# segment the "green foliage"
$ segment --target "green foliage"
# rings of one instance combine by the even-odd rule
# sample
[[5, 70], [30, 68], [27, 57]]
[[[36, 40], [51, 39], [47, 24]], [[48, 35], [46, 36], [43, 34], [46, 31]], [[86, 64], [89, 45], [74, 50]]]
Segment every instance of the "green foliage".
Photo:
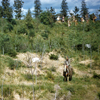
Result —
[[12, 25], [17, 25], [17, 23], [15, 19], [12, 19], [11, 22]]
[[97, 95], [99, 98], [100, 100], [100, 93], [99, 91]]
[[18, 19], [21, 19], [22, 15], [21, 14], [22, 10], [21, 9], [23, 5], [24, 2], [21, 0], [14, 0], [14, 5], [13, 5], [15, 8], [14, 12], [16, 13], [15, 17]]
[[42, 36], [44, 40], [48, 39], [48, 33], [43, 33], [45, 32], [41, 33], [41, 37]]
[[[8, 85], [4, 85], [3, 88], [3, 93], [4, 98], [7, 97], [9, 97], [9, 99], [13, 99], [13, 91], [12, 87], [11, 87]], [[0, 88], [2, 88], [1, 86], [3, 85], [1, 85]]]
[[100, 74], [98, 74], [94, 72], [93, 74], [93, 78], [100, 79]]
[[51, 71], [48, 71], [46, 77], [47, 79], [54, 80], [55, 77], [54, 76]]
[[61, 12], [62, 16], [67, 17], [68, 10], [68, 6], [66, 0], [62, 0], [61, 7]]
[[2, 17], [10, 19], [12, 18], [12, 15], [13, 11], [11, 6], [10, 8], [10, 1], [8, 0], [2, 0], [1, 4], [2, 2], [2, 6], [3, 14], [2, 12], [3, 16]]
[[75, 13], [75, 16], [79, 11], [79, 9], [76, 5], [73, 12]]
[[88, 7], [87, 9], [85, 0], [82, 0], [81, 5], [81, 14], [84, 19], [85, 19], [85, 15], [88, 14]]
[[29, 37], [34, 37], [35, 35], [35, 33], [33, 29], [32, 28], [29, 32]]
[[6, 26], [3, 27], [3, 32], [6, 33], [8, 32], [8, 27]]
[[66, 88], [68, 89], [67, 90], [71, 92], [73, 94], [75, 94], [75, 88], [74, 88], [70, 86]]
[[17, 60], [13, 60], [12, 58], [8, 57], [7, 60], [9, 65], [8, 66], [11, 70], [18, 69], [22, 67], [26, 67], [25, 66], [22, 62]]
[[9, 49], [8, 54], [8, 55], [12, 57], [16, 57], [17, 53], [14, 49]]
[[13, 59], [9, 58], [9, 68], [12, 70], [16, 69], [15, 68], [15, 63]]
[[7, 28], [11, 33], [11, 30], [13, 30], [13, 27], [10, 23], [9, 25], [8, 23]]
[[58, 55], [51, 54], [49, 57], [51, 60], [58, 60]]
[[33, 77], [32, 79], [32, 74], [23, 74], [22, 76], [26, 79], [24, 80], [30, 81], [31, 80], [32, 82]]
[[3, 9], [1, 5], [0, 8], [0, 19], [3, 15]]
[[53, 66], [49, 68], [49, 71], [56, 72], [56, 67]]
[[35, 8], [34, 12], [35, 12], [34, 16], [35, 14], [35, 18], [38, 18], [42, 10], [41, 9], [41, 4], [40, 0], [35, 0], [34, 2]]
[[17, 33], [20, 34], [25, 34], [26, 33], [27, 35], [27, 31], [25, 26], [24, 25], [20, 25], [22, 26], [18, 27]]
[[54, 23], [54, 21], [52, 13], [49, 12], [51, 11], [43, 11], [40, 15], [40, 20], [43, 24], [48, 25], [50, 25]]
[[33, 22], [32, 24], [33, 21], [30, 9], [29, 9], [27, 14], [26, 15], [25, 19], [25, 23], [28, 29], [34, 28], [33, 27]]
[[45, 87], [50, 93], [55, 93], [54, 89], [54, 85], [52, 84], [47, 83]]

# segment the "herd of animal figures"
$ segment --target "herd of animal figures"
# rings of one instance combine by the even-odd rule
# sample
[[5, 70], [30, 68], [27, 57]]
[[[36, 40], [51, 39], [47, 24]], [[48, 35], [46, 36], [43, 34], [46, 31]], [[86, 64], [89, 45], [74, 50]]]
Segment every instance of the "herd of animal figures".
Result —
[[[76, 27], [78, 23], [78, 22], [76, 18], [74, 17], [76, 16], [71, 16], [73, 17], [69, 17], [68, 20], [68, 27], [70, 27], [73, 21], [75, 24]], [[82, 23], [86, 21], [88, 23], [89, 23], [89, 19], [88, 15], [89, 14], [85, 15], [85, 21], [83, 17], [81, 17], [81, 21]], [[62, 19], [59, 15], [57, 18], [57, 22], [65, 22], [65, 19], [63, 15]], [[97, 18], [94, 14], [93, 19], [93, 21], [94, 23]]]

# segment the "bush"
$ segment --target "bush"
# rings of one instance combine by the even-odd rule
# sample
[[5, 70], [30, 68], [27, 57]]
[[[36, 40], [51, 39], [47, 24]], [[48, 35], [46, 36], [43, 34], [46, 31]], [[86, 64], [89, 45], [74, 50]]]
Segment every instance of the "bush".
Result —
[[52, 17], [54, 17], [49, 11], [45, 11], [41, 13], [40, 16], [40, 20], [43, 24], [48, 25], [52, 25], [54, 22], [54, 18]]
[[21, 67], [25, 67], [23, 63], [20, 61], [14, 60], [8, 57], [8, 59], [7, 59], [9, 63], [9, 67], [12, 71], [13, 70], [16, 68], [16, 69]]
[[34, 37], [35, 35], [35, 34], [34, 30], [30, 30], [29, 35], [30, 37]]
[[94, 72], [93, 74], [93, 78], [100, 79], [100, 74], [98, 74]]
[[47, 39], [48, 39], [48, 33], [41, 33], [41, 37], [42, 36], [44, 40]]
[[100, 100], [100, 93], [99, 91], [97, 95], [99, 98]]
[[17, 33], [20, 34], [25, 34], [26, 33], [27, 35], [27, 31], [25, 26], [20, 26], [18, 29]]
[[7, 33], [8, 32], [8, 28], [9, 27], [5, 26], [3, 28], [4, 33]]
[[50, 59], [54, 60], [58, 60], [58, 55], [51, 54], [49, 57]]
[[50, 70], [49, 72], [47, 72], [46, 78], [51, 79], [49, 80], [54, 80], [54, 76]]
[[13, 26], [10, 24], [8, 24], [7, 27], [9, 31], [13, 30]]
[[51, 71], [56, 72], [56, 68], [53, 66], [50, 68], [48, 69]]
[[12, 71], [13, 70], [15, 69], [15, 65], [14, 60], [13, 61], [10, 57], [9, 60], [9, 67]]
[[14, 49], [10, 49], [8, 52], [8, 55], [12, 57], [16, 57], [17, 53]]
[[32, 75], [30, 74], [23, 74], [23, 77], [28, 81], [32, 80]]
[[11, 22], [12, 25], [17, 25], [16, 20], [12, 19]]

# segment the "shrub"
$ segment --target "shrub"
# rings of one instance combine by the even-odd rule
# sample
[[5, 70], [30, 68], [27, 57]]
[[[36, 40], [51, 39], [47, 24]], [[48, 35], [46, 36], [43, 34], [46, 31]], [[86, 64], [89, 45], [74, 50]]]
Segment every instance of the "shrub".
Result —
[[16, 23], [17, 25], [16, 20], [12, 19], [11, 22], [12, 25], [16, 25]]
[[58, 55], [51, 54], [49, 57], [50, 59], [54, 60], [58, 60]]
[[15, 66], [14, 59], [13, 61], [10, 57], [9, 62], [9, 68], [12, 70], [14, 70]]
[[32, 75], [30, 74], [24, 74], [23, 77], [28, 81], [32, 80]]
[[7, 27], [9, 31], [13, 30], [13, 26], [10, 24], [8, 24]]
[[22, 25], [22, 26], [19, 27], [17, 33], [20, 34], [26, 34], [24, 33], [28, 34], [27, 33], [26, 27]]
[[56, 72], [56, 68], [53, 66], [48, 70], [55, 72]]
[[99, 91], [97, 95], [99, 98], [100, 100], [100, 93]]
[[49, 80], [54, 80], [54, 76], [50, 70], [49, 72], [47, 72], [46, 78], [51, 79]]
[[12, 57], [16, 57], [17, 53], [14, 49], [10, 49], [8, 52], [8, 56], [9, 55]]
[[75, 89], [72, 87], [67, 87], [67, 90], [71, 92], [73, 94], [75, 94]]
[[98, 74], [94, 72], [93, 74], [93, 78], [100, 79], [100, 74]]
[[41, 37], [42, 36], [44, 40], [47, 39], [48, 39], [48, 33], [41, 33]]
[[11, 96], [12, 93], [12, 91], [11, 87], [6, 86], [6, 87], [3, 88], [3, 91], [4, 97], [9, 97], [9, 92]]
[[9, 67], [12, 71], [13, 70], [16, 68], [25, 67], [23, 63], [20, 61], [14, 60], [8, 57], [7, 59], [9, 63]]
[[45, 11], [41, 13], [40, 16], [40, 20], [43, 24], [48, 25], [50, 25], [51, 23], [51, 26], [54, 22], [54, 17], [53, 19], [54, 16], [49, 12], [51, 11]]
[[8, 28], [9, 27], [5, 26], [3, 28], [4, 33], [7, 33], [8, 32]]
[[35, 35], [35, 34], [34, 30], [30, 30], [29, 35], [30, 37], [34, 37]]

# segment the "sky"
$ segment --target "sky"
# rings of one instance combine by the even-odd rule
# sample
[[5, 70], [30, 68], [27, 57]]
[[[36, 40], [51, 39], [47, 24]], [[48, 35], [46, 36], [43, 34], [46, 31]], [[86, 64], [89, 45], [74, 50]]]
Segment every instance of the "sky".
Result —
[[[41, 8], [42, 10], [46, 10], [46, 8], [54, 7], [52, 8], [54, 8], [56, 13], [60, 13], [61, 8], [61, 4], [62, 0], [40, 0], [41, 4]], [[89, 12], [92, 13], [98, 12], [97, 11], [100, 7], [100, 0], [85, 0], [87, 8], [89, 8]], [[23, 8], [22, 7], [23, 13], [24, 14], [26, 14], [29, 8], [33, 13], [34, 7], [34, 0], [21, 0], [24, 1]], [[83, 0], [67, 0], [65, 1], [69, 4], [67, 4], [70, 11], [71, 12], [73, 13], [73, 11], [76, 5], [80, 10], [81, 8], [81, 1]], [[10, 5], [13, 6], [14, 0], [10, 0]], [[0, 0], [0, 4], [1, 6], [1, 1], [3, 0]]]

